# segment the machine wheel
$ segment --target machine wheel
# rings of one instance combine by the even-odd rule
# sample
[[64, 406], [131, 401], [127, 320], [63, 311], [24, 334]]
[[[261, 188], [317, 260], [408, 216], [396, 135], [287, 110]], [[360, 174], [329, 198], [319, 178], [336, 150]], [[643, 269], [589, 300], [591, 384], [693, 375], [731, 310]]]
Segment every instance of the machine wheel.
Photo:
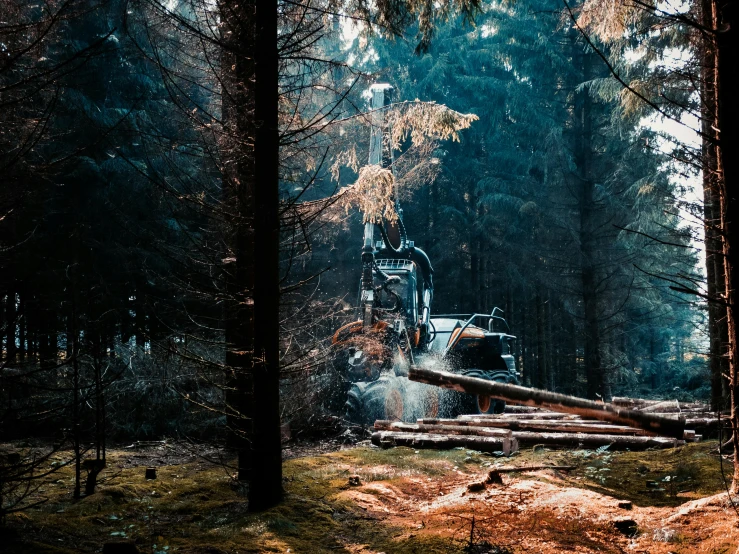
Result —
[[[481, 414], [498, 414], [503, 412], [505, 408], [505, 401], [493, 399], [487, 396], [473, 395], [465, 395], [466, 399], [463, 403], [464, 413]], [[474, 369], [463, 372], [463, 375], [478, 378], [503, 382], [508, 382], [503, 378], [497, 378], [494, 374], [491, 379], [490, 373], [482, 370]]]
[[394, 376], [382, 375], [376, 381], [354, 383], [348, 392], [346, 404], [346, 414], [348, 419], [357, 423], [372, 424], [378, 419], [397, 420], [402, 420], [404, 412], [404, 401], [403, 390], [398, 379]]
[[357, 423], [362, 423], [363, 407], [363, 400], [364, 392], [368, 383], [364, 382], [358, 382], [352, 384], [347, 394], [345, 409], [346, 418], [351, 421]]
[[423, 400], [423, 405], [422, 407], [423, 411], [422, 418], [435, 418], [439, 417], [440, 409], [440, 395], [438, 389], [429, 387], [426, 391]]

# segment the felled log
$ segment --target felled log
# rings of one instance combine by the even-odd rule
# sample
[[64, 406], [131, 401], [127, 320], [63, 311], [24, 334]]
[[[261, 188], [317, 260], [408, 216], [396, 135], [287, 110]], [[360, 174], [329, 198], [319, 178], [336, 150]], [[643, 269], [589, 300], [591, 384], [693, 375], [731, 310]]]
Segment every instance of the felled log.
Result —
[[[627, 435], [647, 435], [652, 433], [634, 427], [615, 425], [594, 421], [563, 421], [559, 420], [545, 421], [539, 421], [535, 419], [527, 420], [505, 420], [488, 419], [484, 420], [470, 420], [466, 421], [474, 426], [526, 431], [559, 432], [591, 433]], [[448, 420], [446, 421], [438, 421], [435, 425], [452, 425], [448, 421], [461, 422], [465, 420]], [[422, 419], [418, 423], [434, 425], [430, 419]]]
[[475, 419], [486, 420], [490, 419], [511, 420], [522, 420], [531, 419], [534, 417], [541, 420], [581, 420], [585, 418], [568, 413], [548, 412], [538, 412], [534, 414], [530, 413], [513, 413], [491, 414], [468, 414], [460, 415], [459, 418], [468, 419]]
[[[696, 428], [706, 429], [717, 428], [719, 424], [719, 419], [714, 417], [699, 418], [691, 417], [685, 419], [685, 427], [692, 429], [698, 429]], [[730, 421], [721, 417], [721, 424], [728, 426]], [[677, 415], [666, 414], [665, 417], [677, 417]]]
[[611, 403], [618, 406], [636, 409], [640, 411], [659, 413], [686, 411], [691, 411], [693, 410], [710, 412], [710, 408], [707, 403], [699, 402], [679, 402], [676, 400], [658, 400], [634, 398], [622, 397], [613, 397]]
[[635, 407], [644, 406], [648, 404], [658, 402], [652, 400], [636, 398], [624, 397], [612, 397], [611, 402], [612, 404], [625, 407]]
[[659, 400], [625, 397], [618, 397], [614, 396], [611, 400], [612, 404], [625, 407], [641, 407], [659, 402]]
[[414, 424], [384, 420], [376, 420], [374, 426], [375, 429], [393, 431], [423, 433], [465, 435], [480, 436], [501, 437], [510, 439], [512, 435], [510, 429], [466, 426], [427, 424]]
[[502, 437], [489, 437], [423, 433], [409, 433], [397, 431], [377, 431], [371, 435], [372, 444], [385, 448], [397, 446], [405, 446], [420, 449], [450, 449], [460, 447], [483, 452], [502, 452], [507, 455], [518, 450], [518, 441], [512, 438]]
[[635, 427], [661, 435], [682, 439], [685, 427], [685, 418], [666, 418], [652, 414], [639, 412], [620, 407], [556, 393], [455, 374], [448, 372], [412, 367], [409, 371], [409, 379], [467, 393], [488, 396], [498, 399], [526, 405], [546, 407], [558, 411]]
[[[695, 407], [681, 408], [679, 412], [683, 414], [687, 417], [691, 417], [695, 414], [697, 414], [696, 417], [708, 417], [715, 416], [716, 412], [711, 411], [708, 406], [703, 406], [701, 407]], [[722, 413], [722, 418], [725, 414], [727, 418], [730, 415], [729, 412]]]
[[680, 412], [681, 408], [679, 403], [675, 400], [668, 400], [666, 401], [659, 402], [652, 404], [648, 404], [635, 409], [642, 412], [658, 413], [659, 412]]
[[701, 403], [680, 403], [674, 400], [655, 403], [637, 408], [638, 411], [650, 413], [711, 413], [710, 408], [707, 404]]
[[634, 450], [652, 448], [672, 448], [684, 444], [685, 441], [667, 437], [631, 436], [604, 434], [539, 432], [515, 431], [511, 435], [522, 444], [543, 444], [572, 447], [596, 448], [610, 444], [611, 449], [629, 449]]
[[504, 413], [524, 413], [541, 412], [542, 410], [541, 408], [530, 406], [523, 406], [507, 404], [504, 409]]
[[[555, 432], [584, 433], [620, 435], [651, 436], [656, 436], [653, 432], [633, 427], [604, 423], [594, 420], [584, 420], [564, 421], [560, 420], [540, 421], [536, 419], [526, 420], [509, 420], [489, 418], [485, 419], [442, 419], [424, 418], [418, 420], [417, 423], [427, 425], [439, 425], [444, 426], [448, 425], [478, 427], [489, 427], [516, 431]], [[689, 441], [699, 441], [701, 436], [696, 434], [694, 429], [685, 429], [683, 439]]]

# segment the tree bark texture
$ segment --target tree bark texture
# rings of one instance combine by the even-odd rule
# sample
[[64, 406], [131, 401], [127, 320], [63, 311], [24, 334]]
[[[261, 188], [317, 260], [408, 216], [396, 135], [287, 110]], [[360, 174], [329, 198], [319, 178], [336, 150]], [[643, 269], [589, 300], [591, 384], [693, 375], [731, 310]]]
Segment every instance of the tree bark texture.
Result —
[[[598, 421], [560, 420], [538, 420], [533, 417], [525, 420], [498, 419], [494, 418], [473, 420], [437, 420], [434, 424], [432, 419], [425, 419], [419, 420], [419, 425], [424, 425], [430, 428], [435, 428], [439, 426], [459, 428], [478, 428], [509, 429], [513, 431], [560, 432], [621, 435], [636, 435], [643, 436], [653, 434], [648, 431], [628, 426], [606, 424]], [[374, 426], [377, 428], [377, 421]]]
[[230, 422], [238, 452], [238, 478], [248, 483], [249, 510], [262, 510], [277, 504], [282, 496], [281, 446], [279, 400], [279, 176], [277, 9], [276, 3], [251, 1], [240, 3], [224, 0], [220, 5], [224, 26], [224, 54], [222, 63], [224, 74], [224, 119], [227, 136], [226, 150], [233, 168], [226, 174], [226, 208], [230, 213], [229, 230], [231, 255], [226, 270], [230, 304], [226, 313], [226, 337], [229, 347], [226, 358], [230, 379], [228, 399]]
[[546, 324], [546, 316], [544, 303], [541, 294], [538, 292], [535, 298], [537, 314], [536, 323], [537, 321], [537, 372], [536, 387], [542, 389], [547, 389], [549, 384], [549, 380], [547, 362], [548, 362], [547, 347], [545, 332]]
[[[606, 393], [600, 350], [600, 335], [598, 313], [598, 297], [594, 237], [595, 227], [595, 208], [594, 190], [595, 186], [592, 173], [592, 156], [591, 147], [593, 138], [592, 123], [593, 113], [592, 100], [586, 88], [576, 93], [575, 100], [576, 151], [575, 156], [580, 195], [578, 199], [580, 258], [580, 273], [584, 319], [583, 335], [588, 399], [605, 399]], [[591, 77], [592, 53], [581, 53], [582, 81], [587, 82]]]
[[729, 381], [731, 408], [731, 420], [733, 429], [732, 440], [734, 447], [734, 471], [733, 490], [739, 489], [739, 347], [737, 343], [737, 316], [736, 295], [739, 290], [739, 247], [736, 243], [739, 226], [739, 103], [736, 98], [739, 86], [739, 0], [725, 0], [712, 3], [718, 20], [716, 28], [719, 149], [719, 166], [723, 171], [723, 179], [719, 179], [720, 224], [722, 233], [722, 251], [724, 259], [725, 292], [729, 369]]
[[674, 438], [639, 436], [628, 436], [608, 434], [571, 433], [551, 432], [513, 431], [512, 436], [522, 444], [545, 444], [561, 446], [593, 448], [609, 445], [613, 449], [624, 449], [673, 448], [684, 442]]
[[252, 447], [253, 460], [249, 499], [251, 509], [262, 509], [278, 503], [282, 496], [282, 470], [279, 395], [279, 201], [279, 141], [278, 118], [279, 91], [278, 80], [278, 45], [277, 3], [255, 1], [257, 29], [257, 45], [255, 53], [255, 104], [256, 132], [254, 153], [256, 162], [255, 181], [255, 205], [257, 209], [255, 220], [255, 301], [255, 353], [258, 357], [254, 367], [254, 431]]
[[383, 447], [406, 446], [414, 448], [449, 449], [460, 447], [485, 452], [502, 452], [507, 455], [518, 450], [518, 443], [514, 439], [503, 437], [490, 437], [454, 435], [415, 433], [388, 431], [378, 431], [373, 433], [371, 439], [373, 444]]

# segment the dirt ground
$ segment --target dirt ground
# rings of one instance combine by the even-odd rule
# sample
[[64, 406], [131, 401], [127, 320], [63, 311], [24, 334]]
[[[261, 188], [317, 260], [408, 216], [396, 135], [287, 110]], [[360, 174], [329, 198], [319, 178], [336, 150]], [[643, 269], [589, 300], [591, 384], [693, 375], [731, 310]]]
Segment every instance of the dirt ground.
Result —
[[[243, 492], [234, 481], [220, 451], [196, 452], [176, 443], [137, 444], [112, 450], [97, 493], [77, 501], [71, 499], [72, 471], [68, 466], [50, 475], [29, 500], [47, 500], [38, 506], [9, 516], [8, 528], [0, 539], [2, 552], [100, 552], [106, 542], [133, 542], [140, 552], [207, 554], [260, 552], [385, 554], [474, 552], [479, 554], [589, 552], [733, 554], [739, 550], [739, 498], [735, 510], [725, 490], [715, 442], [690, 444], [678, 449], [645, 452], [559, 451], [541, 448], [527, 449], [510, 458], [499, 458], [467, 450], [419, 451], [407, 448], [380, 450], [366, 444], [348, 448], [337, 445], [293, 445], [288, 449], [284, 469], [285, 502], [260, 514], [247, 513]], [[502, 473], [503, 484], [484, 484], [489, 471], [497, 466], [525, 466], [535, 464], [574, 465], [575, 470]], [[145, 480], [144, 467], [157, 466], [157, 480]]]

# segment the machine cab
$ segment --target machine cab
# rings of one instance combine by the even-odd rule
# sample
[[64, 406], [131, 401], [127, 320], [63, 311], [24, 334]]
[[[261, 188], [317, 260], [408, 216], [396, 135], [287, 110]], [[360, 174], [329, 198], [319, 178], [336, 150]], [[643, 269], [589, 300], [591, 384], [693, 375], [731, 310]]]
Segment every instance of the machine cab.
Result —
[[[402, 315], [409, 326], [415, 326], [419, 319], [417, 272], [415, 263], [406, 259], [381, 259], [376, 261], [377, 269], [389, 278], [376, 289], [378, 293], [375, 299], [375, 308], [381, 313], [380, 318], [389, 317], [397, 318]], [[375, 283], [382, 282], [382, 275], [376, 275]]]

